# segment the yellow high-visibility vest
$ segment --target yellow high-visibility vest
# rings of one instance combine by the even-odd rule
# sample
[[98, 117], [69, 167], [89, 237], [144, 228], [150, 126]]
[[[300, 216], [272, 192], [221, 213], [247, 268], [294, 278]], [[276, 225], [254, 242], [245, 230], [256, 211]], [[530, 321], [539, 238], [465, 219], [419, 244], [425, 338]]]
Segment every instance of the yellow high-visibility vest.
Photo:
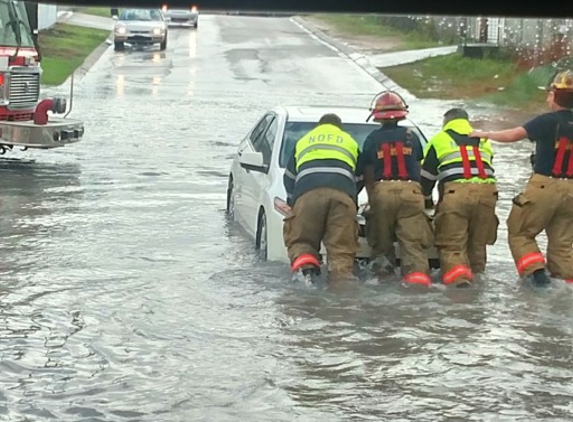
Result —
[[[433, 145], [439, 162], [438, 171], [438, 179], [442, 179], [457, 174], [463, 174], [463, 161], [459, 146], [455, 141], [446, 131], [450, 129], [461, 135], [466, 135], [472, 132], [472, 128], [468, 121], [464, 119], [456, 119], [447, 123], [442, 130], [431, 139], [426, 146], [424, 157]], [[461, 178], [457, 181], [463, 182], [480, 183], [491, 183], [495, 182], [492, 163], [494, 154], [492, 145], [490, 141], [486, 139], [480, 139], [478, 147], [482, 161], [486, 166], [487, 179], [482, 179], [478, 177], [472, 177], [467, 179]], [[475, 156], [472, 146], [465, 146], [469, 161], [475, 161]], [[453, 166], [451, 164], [458, 164]]]
[[296, 171], [304, 164], [314, 160], [339, 160], [349, 165], [355, 171], [359, 150], [359, 145], [350, 135], [334, 125], [330, 124], [322, 124], [313, 129], [298, 141], [295, 148]]

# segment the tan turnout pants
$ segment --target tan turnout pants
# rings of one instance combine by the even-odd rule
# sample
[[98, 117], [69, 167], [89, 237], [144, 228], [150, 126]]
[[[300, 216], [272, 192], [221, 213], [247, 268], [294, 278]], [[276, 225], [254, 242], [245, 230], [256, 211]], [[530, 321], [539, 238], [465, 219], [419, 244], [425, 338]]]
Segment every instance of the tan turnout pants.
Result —
[[573, 180], [551, 178], [543, 175], [534, 174], [527, 183], [525, 190], [514, 198], [514, 204], [507, 220], [509, 246], [518, 271], [520, 275], [527, 276], [536, 270], [545, 268], [544, 258], [538, 247], [535, 239], [538, 234], [545, 230], [548, 242], [546, 254], [547, 260], [547, 268], [552, 276], [573, 282]]
[[376, 183], [369, 198], [370, 210], [368, 221], [368, 242], [372, 249], [372, 258], [375, 260], [383, 257], [395, 265], [395, 255], [394, 242], [398, 241], [400, 255], [402, 277], [418, 274], [429, 275], [430, 271], [427, 254], [425, 249], [431, 246], [433, 239], [432, 229], [429, 221], [424, 211], [424, 200], [419, 183], [411, 181], [382, 181]]
[[303, 194], [296, 200], [291, 214], [284, 219], [283, 234], [291, 263], [302, 254], [310, 254], [319, 257], [321, 241], [326, 247], [329, 276], [339, 278], [354, 278], [353, 271], [356, 254], [359, 250], [358, 235], [357, 206], [353, 199], [347, 194], [339, 190], [331, 188], [317, 188]]
[[445, 182], [443, 189], [443, 195], [437, 207], [434, 219], [435, 235], [435, 245], [438, 250], [444, 284], [455, 283], [461, 279], [472, 281], [474, 273], [482, 273], [485, 269], [487, 258], [486, 247], [496, 242], [499, 223], [495, 210], [498, 198], [498, 191], [495, 183], [467, 183], [455, 182]]

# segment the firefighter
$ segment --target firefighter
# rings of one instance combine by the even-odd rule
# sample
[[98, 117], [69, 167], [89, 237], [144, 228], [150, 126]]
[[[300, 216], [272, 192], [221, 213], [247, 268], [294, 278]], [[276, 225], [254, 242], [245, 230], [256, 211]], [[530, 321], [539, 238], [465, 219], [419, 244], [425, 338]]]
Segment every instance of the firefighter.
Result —
[[367, 219], [367, 240], [372, 249], [372, 268], [379, 278], [392, 271], [396, 263], [395, 259], [394, 242], [398, 241], [401, 261], [401, 274], [405, 282], [431, 285], [430, 270], [425, 248], [431, 247], [432, 235], [430, 224], [424, 211], [424, 200], [420, 184], [420, 162], [424, 156], [419, 137], [409, 129], [399, 126], [398, 122], [406, 118], [408, 111], [404, 100], [397, 94], [388, 90], [377, 97], [373, 110], [367, 120], [373, 118], [382, 125], [369, 134], [365, 141], [359, 164], [358, 176], [364, 178], [364, 185], [368, 194], [370, 210]]
[[421, 182], [427, 210], [433, 208], [432, 192], [437, 180], [440, 196], [434, 218], [435, 245], [438, 251], [444, 284], [459, 287], [469, 287], [474, 279], [474, 274], [484, 272], [487, 260], [486, 245], [493, 245], [497, 239], [497, 231], [499, 223], [495, 210], [498, 197], [498, 192], [492, 164], [493, 150], [489, 140], [468, 136], [472, 131], [467, 111], [459, 108], [452, 108], [443, 115], [443, 129], [431, 139], [425, 149], [421, 175]]
[[359, 155], [359, 145], [349, 134], [343, 131], [341, 119], [335, 114], [325, 114], [320, 119], [317, 126], [298, 141], [287, 165], [283, 180], [287, 195], [287, 204], [292, 208], [290, 214], [285, 217], [283, 231], [284, 241], [287, 248], [294, 278], [303, 278], [311, 281], [320, 274], [320, 245], [323, 240], [326, 249], [330, 283], [337, 283], [349, 280], [353, 281], [357, 279], [353, 273], [356, 254], [359, 250], [358, 236], [356, 167]]
[[[567, 70], [557, 73], [549, 87], [546, 102], [550, 111], [533, 118], [521, 126], [506, 130], [491, 132], [475, 132], [476, 136], [484, 137], [494, 141], [509, 143], [528, 138], [535, 143], [533, 173], [523, 191], [513, 199], [513, 205], [507, 220], [509, 246], [519, 275], [535, 285], [544, 286], [551, 282], [546, 270], [546, 265], [551, 276], [573, 283], [573, 112], [573, 71]], [[546, 254], [547, 264], [534, 238], [545, 229], [548, 242]]]

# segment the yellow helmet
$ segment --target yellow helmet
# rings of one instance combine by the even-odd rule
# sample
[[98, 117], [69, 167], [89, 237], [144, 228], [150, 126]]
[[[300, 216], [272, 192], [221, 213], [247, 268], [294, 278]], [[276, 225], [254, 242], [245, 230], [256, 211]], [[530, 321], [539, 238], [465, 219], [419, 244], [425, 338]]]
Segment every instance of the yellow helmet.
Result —
[[550, 89], [561, 90], [567, 90], [573, 91], [573, 71], [567, 70], [557, 74], [554, 78], [550, 86]]

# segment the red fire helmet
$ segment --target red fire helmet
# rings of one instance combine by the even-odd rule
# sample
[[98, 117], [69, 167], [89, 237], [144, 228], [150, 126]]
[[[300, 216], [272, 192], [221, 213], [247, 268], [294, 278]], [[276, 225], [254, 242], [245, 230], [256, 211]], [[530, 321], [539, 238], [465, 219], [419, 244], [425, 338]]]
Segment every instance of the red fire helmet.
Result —
[[377, 94], [373, 104], [370, 108], [371, 113], [368, 118], [367, 121], [374, 116], [374, 121], [393, 120], [402, 120], [408, 115], [408, 107], [403, 98], [398, 94], [392, 91], [384, 91], [381, 93]]

